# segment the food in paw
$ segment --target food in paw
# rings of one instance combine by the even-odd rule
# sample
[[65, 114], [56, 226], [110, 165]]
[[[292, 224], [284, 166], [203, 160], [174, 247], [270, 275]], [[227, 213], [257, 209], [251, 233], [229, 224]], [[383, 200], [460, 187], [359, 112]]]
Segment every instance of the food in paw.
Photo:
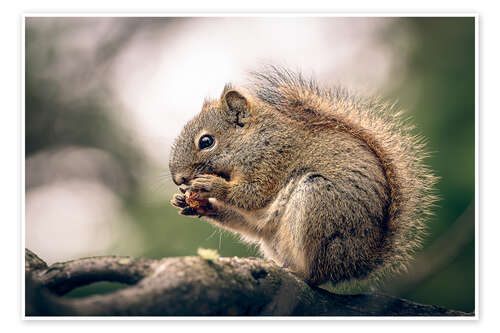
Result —
[[195, 191], [187, 190], [185, 194], [185, 200], [188, 205], [192, 208], [194, 209], [203, 208], [210, 208], [210, 204], [208, 200], [208, 198], [199, 198], [200, 192]]

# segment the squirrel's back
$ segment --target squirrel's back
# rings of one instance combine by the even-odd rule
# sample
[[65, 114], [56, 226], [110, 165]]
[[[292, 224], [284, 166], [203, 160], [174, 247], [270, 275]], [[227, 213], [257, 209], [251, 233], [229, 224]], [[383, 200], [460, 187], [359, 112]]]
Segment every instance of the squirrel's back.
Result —
[[425, 223], [432, 213], [431, 209], [437, 199], [432, 188], [438, 179], [423, 162], [428, 155], [424, 149], [425, 143], [422, 137], [412, 134], [413, 128], [406, 122], [401, 113], [396, 111], [393, 105], [387, 105], [375, 99], [365, 99], [351, 96], [346, 90], [339, 88], [331, 90], [321, 88], [315, 81], [306, 79], [301, 75], [277, 66], [269, 66], [263, 70], [253, 73], [253, 84], [250, 89], [255, 98], [268, 105], [290, 120], [312, 129], [328, 128], [343, 132], [363, 142], [373, 153], [379, 161], [388, 186], [390, 202], [384, 230], [385, 234], [381, 249], [381, 265], [373, 272], [398, 271], [404, 269], [413, 252], [420, 246], [425, 229]]

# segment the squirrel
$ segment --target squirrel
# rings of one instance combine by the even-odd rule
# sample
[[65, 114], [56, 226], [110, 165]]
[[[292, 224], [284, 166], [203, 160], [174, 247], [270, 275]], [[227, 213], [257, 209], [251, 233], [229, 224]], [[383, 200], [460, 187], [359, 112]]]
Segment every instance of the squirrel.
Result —
[[199, 201], [199, 205], [191, 205], [185, 189], [174, 195], [171, 204], [179, 208], [182, 215], [203, 217], [217, 226], [240, 234], [244, 241], [258, 244], [263, 256], [292, 271], [311, 285], [352, 281], [362, 282], [376, 280], [388, 272], [398, 272], [405, 269], [415, 250], [419, 248], [436, 199], [433, 187], [438, 179], [424, 162], [427, 157], [424, 138], [411, 134], [413, 128], [394, 107], [370, 98], [352, 96], [347, 90], [339, 87], [332, 89], [323, 88], [313, 79], [279, 66], [270, 65], [259, 71], [251, 72], [251, 83], [241, 88], [226, 84], [219, 100], [205, 100], [201, 112], [187, 123], [172, 147], [169, 166], [174, 184], [187, 186]]

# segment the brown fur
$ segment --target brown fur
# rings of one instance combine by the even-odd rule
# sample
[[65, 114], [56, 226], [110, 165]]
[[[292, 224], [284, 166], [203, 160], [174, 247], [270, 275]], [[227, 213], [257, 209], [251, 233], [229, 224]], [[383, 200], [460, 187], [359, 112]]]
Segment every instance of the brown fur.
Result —
[[[182, 179], [193, 189], [203, 191], [217, 213], [206, 218], [219, 226], [240, 233], [246, 240], [259, 243], [264, 255], [291, 269], [313, 284], [368, 279], [386, 271], [403, 269], [420, 242], [425, 220], [435, 199], [432, 189], [436, 179], [422, 162], [425, 157], [422, 140], [410, 134], [412, 128], [404, 123], [400, 115], [387, 106], [374, 101], [354, 98], [341, 89], [331, 90], [321, 89], [315, 82], [282, 68], [270, 67], [253, 75], [254, 83], [245, 89], [235, 90], [227, 84], [220, 100], [205, 103], [202, 111], [184, 129], [173, 147], [170, 168], [174, 179]], [[199, 152], [195, 143], [201, 132], [215, 136], [217, 144], [213, 149]], [[180, 212], [187, 215], [201, 214], [186, 208], [178, 194], [173, 204], [184, 209]]]

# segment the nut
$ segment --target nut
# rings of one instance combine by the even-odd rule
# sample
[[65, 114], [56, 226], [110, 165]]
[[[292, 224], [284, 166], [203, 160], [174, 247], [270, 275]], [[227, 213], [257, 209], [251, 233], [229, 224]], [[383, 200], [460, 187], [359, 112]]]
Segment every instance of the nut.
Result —
[[186, 202], [190, 207], [194, 209], [203, 208], [209, 208], [209, 203], [208, 199], [200, 199], [199, 196], [200, 192], [197, 192], [188, 190], [185, 194]]

